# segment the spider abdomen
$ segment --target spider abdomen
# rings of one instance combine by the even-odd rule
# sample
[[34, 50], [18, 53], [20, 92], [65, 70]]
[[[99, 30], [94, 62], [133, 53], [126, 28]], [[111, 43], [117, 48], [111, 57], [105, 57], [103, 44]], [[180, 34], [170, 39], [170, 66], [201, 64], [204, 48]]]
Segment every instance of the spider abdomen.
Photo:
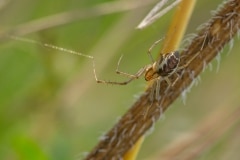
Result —
[[157, 72], [158, 72], [159, 76], [163, 77], [167, 77], [171, 75], [175, 72], [178, 67], [180, 60], [179, 56], [179, 52], [177, 51], [173, 51], [175, 52], [172, 52], [168, 54], [167, 53], [165, 57], [163, 57], [163, 60], [159, 66], [160, 66]]

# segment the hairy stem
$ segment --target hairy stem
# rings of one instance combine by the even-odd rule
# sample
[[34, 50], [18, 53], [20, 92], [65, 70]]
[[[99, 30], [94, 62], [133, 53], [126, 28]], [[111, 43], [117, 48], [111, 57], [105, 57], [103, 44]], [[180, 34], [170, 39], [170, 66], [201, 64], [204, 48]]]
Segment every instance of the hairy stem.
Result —
[[[181, 65], [183, 65], [190, 61], [195, 56], [197, 57], [190, 62], [188, 66], [178, 73], [182, 76], [173, 87], [169, 87], [165, 81], [162, 81], [160, 91], [155, 91], [154, 85], [148, 87], [148, 88], [139, 98], [113, 128], [101, 139], [97, 145], [89, 154], [85, 159], [89, 160], [92, 159], [96, 160], [105, 159], [107, 160], [112, 159], [119, 159], [135, 144], [138, 139], [146, 133], [146, 131], [150, 129], [159, 118], [163, 112], [167, 110], [171, 103], [192, 84], [197, 76], [203, 71], [207, 64], [211, 62], [220, 52], [225, 45], [231, 40], [238, 31], [240, 26], [240, 0], [228, 0], [220, 7], [209, 21], [202, 28], [192, 41], [190, 45], [181, 53]], [[161, 98], [152, 100], [150, 99], [153, 89], [155, 94], [159, 94]], [[178, 77], [174, 75], [169, 78], [172, 82]], [[147, 106], [149, 109], [146, 115], [142, 115], [145, 113]]]
[[[159, 57], [161, 57], [161, 54], [168, 54], [172, 51], [178, 50], [176, 49], [179, 48], [179, 45], [183, 38], [183, 34], [184, 35], [191, 15], [196, 2], [196, 0], [182, 0], [178, 6], [175, 12], [169, 28], [168, 31], [167, 35], [164, 41], [163, 46], [160, 52], [159, 53]], [[125, 154], [123, 159], [126, 160], [132, 160], [136, 159], [136, 157], [145, 136], [142, 136], [130, 150]]]

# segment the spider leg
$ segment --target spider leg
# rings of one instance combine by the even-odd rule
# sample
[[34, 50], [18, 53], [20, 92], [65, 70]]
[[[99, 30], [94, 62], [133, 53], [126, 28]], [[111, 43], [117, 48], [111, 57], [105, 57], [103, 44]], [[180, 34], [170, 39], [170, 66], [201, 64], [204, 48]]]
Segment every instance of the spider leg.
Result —
[[201, 52], [199, 52], [195, 54], [188, 62], [181, 66], [177, 68], [177, 71], [181, 70], [188, 66], [199, 54]]
[[178, 80], [180, 79], [180, 75], [176, 72], [174, 73], [178, 76], [177, 77], [174, 81], [171, 86], [173, 87]]
[[198, 56], [200, 52], [199, 52], [193, 56], [188, 62], [181, 66], [177, 68], [175, 73], [177, 76], [177, 77], [174, 81], [171, 86], [174, 86], [176, 82], [180, 79], [180, 75], [176, 72], [185, 68]]
[[[120, 71], [119, 69], [120, 63], [122, 59], [123, 55], [119, 58], [119, 60], [117, 66], [116, 72], [117, 74], [125, 76], [129, 78], [132, 78], [136, 79], [140, 77], [142, 75], [138, 76], [137, 77], [139, 71], [140, 73], [142, 69], [145, 70], [145, 67], [141, 68], [136, 74], [131, 74], [124, 72]], [[143, 70], [142, 72], [144, 72]]]
[[158, 40], [153, 43], [149, 49], [148, 52], [147, 52], [153, 64], [155, 62], [153, 58], [151, 53], [153, 48], [161, 41], [165, 38], [162, 38]]
[[[117, 68], [116, 73], [122, 75], [129, 77], [130, 77], [130, 79], [126, 81], [121, 82], [109, 81], [102, 80], [98, 79], [96, 72], [94, 59], [92, 57], [93, 63], [93, 71], [96, 82], [99, 83], [109, 84], [118, 85], [126, 85], [132, 81], [132, 80], [137, 79], [144, 73], [145, 73], [146, 67], [148, 66], [146, 66], [142, 68], [135, 74], [134, 75], [119, 71], [118, 68], [117, 66]], [[118, 65], [119, 67], [119, 64], [121, 60], [122, 56], [121, 56], [119, 60]]]
[[172, 86], [172, 84], [168, 77], [164, 77], [164, 80], [169, 84], [167, 85]]

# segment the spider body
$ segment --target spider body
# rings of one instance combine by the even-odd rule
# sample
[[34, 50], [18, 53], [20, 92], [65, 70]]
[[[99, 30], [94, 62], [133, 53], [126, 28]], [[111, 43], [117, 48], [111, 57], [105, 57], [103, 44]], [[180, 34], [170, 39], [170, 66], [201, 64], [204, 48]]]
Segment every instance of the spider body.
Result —
[[167, 54], [161, 55], [161, 56], [158, 61], [154, 62], [152, 66], [151, 64], [146, 70], [145, 75], [145, 79], [146, 81], [150, 81], [151, 80], [159, 77], [166, 78], [170, 76], [174, 73], [175, 73], [179, 65], [180, 60], [180, 56], [178, 51], [174, 51]]
[[[161, 54], [160, 58], [156, 61], [155, 62], [151, 54], [151, 50], [161, 41], [161, 39], [157, 41], [149, 48], [148, 53], [148, 54], [152, 62], [152, 63], [140, 69], [139, 70], [136, 74], [131, 74], [123, 72], [118, 70], [120, 62], [122, 58], [122, 55], [120, 58], [117, 66], [116, 73], [130, 78], [126, 81], [122, 82], [117, 82], [109, 81], [99, 80], [96, 75], [94, 61], [93, 62], [93, 69], [95, 78], [97, 82], [97, 83], [101, 83], [117, 85], [126, 85], [135, 79], [137, 79], [141, 76], [144, 75], [146, 81], [149, 81], [157, 79], [160, 80], [165, 80], [168, 84], [170, 86], [174, 86], [177, 81], [178, 81], [180, 77], [178, 73], [177, 74], [178, 71], [183, 69], [191, 63], [198, 55], [198, 53], [193, 56], [188, 62], [181, 66], [179, 66], [180, 62], [180, 56], [179, 51], [173, 51], [168, 53], [162, 54]], [[175, 72], [177, 76], [173, 83], [169, 80], [169, 77], [174, 74]], [[158, 85], [157, 89], [159, 90], [160, 86]]]

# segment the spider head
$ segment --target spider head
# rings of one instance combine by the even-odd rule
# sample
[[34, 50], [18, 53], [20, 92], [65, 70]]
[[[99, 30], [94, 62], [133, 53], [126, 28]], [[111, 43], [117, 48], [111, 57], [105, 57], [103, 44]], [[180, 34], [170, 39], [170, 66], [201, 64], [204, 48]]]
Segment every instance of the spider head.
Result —
[[146, 81], [149, 81], [158, 77], [159, 77], [159, 75], [156, 70], [156, 68], [157, 62], [156, 62], [154, 63], [152, 64], [154, 65], [151, 65], [146, 69], [145, 76], [144, 76]]
[[171, 75], [177, 70], [180, 60], [179, 52], [177, 51], [173, 51], [175, 52], [172, 52], [162, 55], [161, 56], [159, 59], [146, 69], [145, 76], [145, 80], [147, 81], [160, 77], [167, 77]]

